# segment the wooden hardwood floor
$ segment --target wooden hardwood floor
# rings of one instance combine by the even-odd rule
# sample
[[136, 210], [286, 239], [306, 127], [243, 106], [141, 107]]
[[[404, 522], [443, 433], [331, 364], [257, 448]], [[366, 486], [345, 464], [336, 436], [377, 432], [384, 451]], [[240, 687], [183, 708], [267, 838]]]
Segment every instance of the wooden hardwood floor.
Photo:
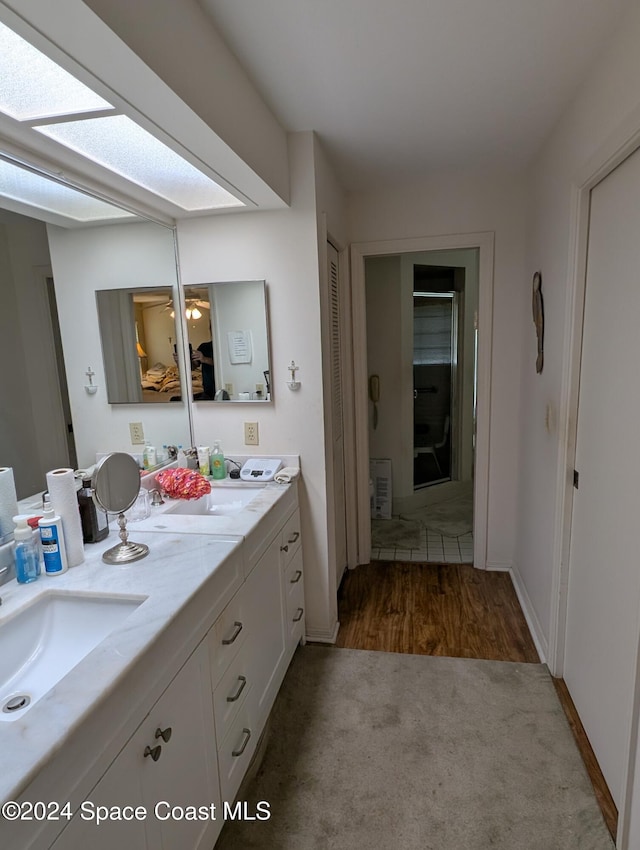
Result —
[[[346, 573], [338, 595], [340, 629], [335, 646], [344, 648], [531, 663], [539, 663], [539, 657], [508, 573], [476, 570], [471, 565], [391, 562], [373, 562]], [[552, 679], [591, 780], [608, 829], [615, 841], [618, 813], [565, 684], [562, 679]]]
[[469, 658], [538, 663], [539, 659], [508, 573], [475, 570], [471, 565], [372, 562], [346, 574], [338, 597], [340, 627], [337, 642], [338, 647]]

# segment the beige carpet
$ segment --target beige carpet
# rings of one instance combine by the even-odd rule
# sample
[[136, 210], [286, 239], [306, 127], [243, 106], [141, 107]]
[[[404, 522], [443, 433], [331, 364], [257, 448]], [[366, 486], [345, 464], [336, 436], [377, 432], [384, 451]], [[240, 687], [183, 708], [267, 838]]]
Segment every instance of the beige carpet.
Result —
[[274, 708], [272, 728], [263, 766], [241, 796], [253, 811], [257, 801], [268, 801], [272, 815], [267, 822], [228, 823], [215, 850], [470, 850], [613, 850], [583, 765], [545, 666], [431, 657], [307, 646], [298, 649]]

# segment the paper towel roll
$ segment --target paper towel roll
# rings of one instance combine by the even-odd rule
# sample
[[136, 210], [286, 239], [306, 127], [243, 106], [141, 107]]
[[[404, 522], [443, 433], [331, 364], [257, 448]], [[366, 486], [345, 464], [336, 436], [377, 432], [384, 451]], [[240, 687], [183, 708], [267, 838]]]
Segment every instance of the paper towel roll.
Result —
[[4, 467], [0, 467], [0, 539], [9, 533], [13, 533], [15, 526], [12, 519], [18, 512], [17, 498], [14, 477], [12, 468]]
[[72, 469], [57, 469], [46, 473], [46, 480], [52, 506], [57, 514], [61, 517], [68, 563], [68, 567], [74, 567], [84, 562], [83, 536], [77, 496], [75, 477]]

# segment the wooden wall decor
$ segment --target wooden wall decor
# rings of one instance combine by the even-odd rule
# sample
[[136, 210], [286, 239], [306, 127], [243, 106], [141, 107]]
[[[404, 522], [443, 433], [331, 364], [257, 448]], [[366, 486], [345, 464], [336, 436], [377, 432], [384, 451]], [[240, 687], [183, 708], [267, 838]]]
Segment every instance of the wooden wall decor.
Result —
[[544, 315], [543, 298], [541, 288], [541, 272], [536, 272], [533, 277], [532, 288], [532, 301], [533, 321], [536, 329], [537, 343], [536, 373], [541, 373], [543, 369], [544, 323]]

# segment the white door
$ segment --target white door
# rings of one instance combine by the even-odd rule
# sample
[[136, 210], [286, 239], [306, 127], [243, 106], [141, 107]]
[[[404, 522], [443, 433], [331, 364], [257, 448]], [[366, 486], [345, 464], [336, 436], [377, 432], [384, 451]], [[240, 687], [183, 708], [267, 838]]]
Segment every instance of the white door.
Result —
[[617, 806], [622, 804], [638, 643], [640, 584], [640, 427], [640, 152], [636, 152], [592, 190], [576, 454], [579, 485], [574, 495], [569, 576], [564, 678]]

